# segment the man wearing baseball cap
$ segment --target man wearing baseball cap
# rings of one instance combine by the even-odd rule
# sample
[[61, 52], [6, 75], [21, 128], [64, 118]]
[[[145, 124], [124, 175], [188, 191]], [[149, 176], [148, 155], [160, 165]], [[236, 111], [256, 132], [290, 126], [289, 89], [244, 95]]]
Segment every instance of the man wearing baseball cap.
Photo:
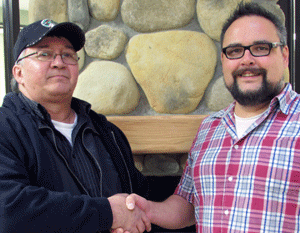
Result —
[[91, 110], [90, 104], [72, 97], [79, 75], [77, 51], [83, 48], [85, 41], [84, 32], [75, 24], [68, 22], [58, 24], [47, 18], [28, 25], [20, 32], [14, 48], [14, 55], [15, 63], [12, 72], [19, 91], [6, 94], [0, 112], [0, 232], [98, 232], [120, 227], [131, 232], [142, 232], [150, 229], [150, 224], [146, 216], [140, 209], [129, 211], [125, 206], [125, 200], [126, 194], [117, 194], [134, 192], [144, 196], [147, 192], [147, 186], [144, 178], [135, 168], [129, 143], [121, 130], [106, 120], [105, 116], [98, 114]]

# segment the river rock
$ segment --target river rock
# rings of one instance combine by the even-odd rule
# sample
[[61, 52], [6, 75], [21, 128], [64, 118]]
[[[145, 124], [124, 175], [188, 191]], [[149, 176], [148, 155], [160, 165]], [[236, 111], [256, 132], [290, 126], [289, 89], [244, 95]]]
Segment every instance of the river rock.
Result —
[[84, 48], [83, 48], [77, 52], [77, 54], [79, 58], [78, 65], [79, 63], [79, 69], [80, 71], [83, 67], [85, 63], [85, 55]]
[[188, 24], [191, 20], [194, 15], [195, 11], [195, 0], [124, 0], [121, 9], [121, 15], [123, 20], [125, 24], [132, 28], [136, 31], [141, 32], [151, 32], [160, 30], [164, 30], [176, 28], [179, 28]]
[[291, 81], [290, 78], [290, 73], [289, 68], [286, 68], [284, 72], [284, 81], [286, 82], [290, 82]]
[[217, 41], [220, 41], [221, 32], [223, 25], [236, 8], [240, 2], [255, 2], [260, 4], [268, 10], [276, 15], [285, 23], [285, 18], [284, 14], [282, 10], [278, 4], [276, 4], [277, 0], [261, 1], [263, 0], [198, 0], [196, 10], [197, 8], [197, 14], [199, 23], [204, 32], [208, 34], [211, 38]]
[[153, 174], [157, 176], [166, 175], [173, 175], [178, 173], [180, 168], [179, 165], [179, 164], [176, 160], [176, 159], [171, 156], [165, 155], [149, 155], [145, 157], [144, 163], [146, 168]]
[[212, 86], [212, 87], [208, 92], [207, 90], [206, 100], [208, 108], [213, 111], [218, 111], [226, 107], [231, 103], [234, 101], [234, 100], [231, 94], [228, 90], [225, 85], [223, 76], [220, 76]]
[[285, 15], [283, 11], [277, 3], [279, 1], [275, 0], [269, 0], [265, 1], [257, 0], [253, 0], [253, 2], [257, 2], [269, 11], [276, 15], [281, 20], [284, 25], [285, 23]]
[[122, 114], [128, 113], [134, 109], [138, 104], [140, 96], [137, 85], [129, 70], [125, 66], [115, 62], [107, 61], [93, 61], [81, 73], [79, 77], [77, 86], [74, 92], [74, 96], [84, 100], [92, 104], [92, 109], [98, 113], [105, 114], [105, 115]]
[[151, 107], [158, 113], [188, 113], [195, 110], [201, 99], [207, 86], [214, 75], [217, 58], [217, 50], [215, 45], [211, 39], [204, 33], [189, 31], [168, 31], [162, 32], [136, 35], [129, 41], [125, 56], [133, 75], [144, 91]]
[[91, 14], [93, 17], [94, 18], [100, 21], [109, 21], [114, 20], [117, 16], [119, 11], [120, 5], [120, 0], [88, 0], [88, 3]]
[[[213, 39], [217, 41], [220, 41], [220, 36], [223, 25], [232, 12], [234, 11], [239, 3], [243, 1], [244, 0], [198, 0], [197, 3], [197, 14], [199, 23], [201, 27], [204, 31], [207, 34]], [[252, 0], [246, 0], [246, 1], [250, 2]]]
[[51, 19], [58, 23], [68, 21], [68, 11], [67, 6], [68, 8], [67, 0], [55, 0], [55, 2], [51, 1], [39, 0], [30, 0], [29, 3], [28, 10], [28, 19], [29, 23], [44, 19]]
[[89, 10], [87, 2], [87, 0], [68, 0], [68, 11], [69, 21], [74, 23], [78, 25], [83, 31], [87, 31], [88, 28], [90, 23]]
[[145, 171], [144, 170], [144, 156], [142, 155], [133, 155], [134, 163], [136, 168], [141, 172]]
[[103, 59], [107, 59], [108, 60], [117, 58], [121, 53], [124, 49], [127, 41], [128, 40], [126, 34], [119, 30], [111, 27], [107, 25], [102, 25], [86, 33], [86, 39], [85, 50], [88, 55], [92, 57]]

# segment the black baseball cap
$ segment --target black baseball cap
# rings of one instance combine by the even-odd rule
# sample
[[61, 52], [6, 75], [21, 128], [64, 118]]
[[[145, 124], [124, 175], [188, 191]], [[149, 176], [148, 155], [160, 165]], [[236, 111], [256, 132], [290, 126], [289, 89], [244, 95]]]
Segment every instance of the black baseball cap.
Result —
[[20, 31], [16, 42], [14, 46], [13, 52], [15, 63], [19, 56], [24, 49], [33, 46], [41, 40], [46, 36], [54, 36], [63, 37], [69, 40], [74, 47], [75, 51], [79, 51], [83, 47], [85, 43], [85, 35], [83, 31], [80, 27], [73, 23], [69, 22], [57, 23], [52, 20], [48, 19], [44, 19], [33, 23], [25, 27]]

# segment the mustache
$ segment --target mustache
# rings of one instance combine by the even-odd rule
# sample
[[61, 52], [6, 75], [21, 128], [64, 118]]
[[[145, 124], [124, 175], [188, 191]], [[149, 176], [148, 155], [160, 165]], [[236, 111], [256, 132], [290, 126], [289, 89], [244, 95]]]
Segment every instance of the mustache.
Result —
[[265, 69], [261, 68], [243, 68], [238, 70], [237, 70], [232, 73], [232, 74], [235, 79], [237, 76], [241, 76], [243, 73], [248, 72], [252, 73], [257, 76], [257, 75], [261, 75], [266, 76], [267, 72]]

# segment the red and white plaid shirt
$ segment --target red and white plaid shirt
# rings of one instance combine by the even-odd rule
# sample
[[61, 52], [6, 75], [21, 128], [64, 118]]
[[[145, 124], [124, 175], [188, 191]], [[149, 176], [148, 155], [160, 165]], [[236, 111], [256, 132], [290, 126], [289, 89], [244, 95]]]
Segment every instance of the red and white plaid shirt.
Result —
[[268, 109], [254, 124], [249, 127], [242, 138], [238, 139], [234, 122], [234, 103], [227, 108], [212, 115], [205, 119], [199, 129], [192, 146], [184, 173], [174, 194], [182, 196], [195, 206], [196, 228], [198, 232], [300, 232], [300, 123], [300, 96], [292, 90], [290, 83], [284, 89], [282, 93], [273, 99]]

